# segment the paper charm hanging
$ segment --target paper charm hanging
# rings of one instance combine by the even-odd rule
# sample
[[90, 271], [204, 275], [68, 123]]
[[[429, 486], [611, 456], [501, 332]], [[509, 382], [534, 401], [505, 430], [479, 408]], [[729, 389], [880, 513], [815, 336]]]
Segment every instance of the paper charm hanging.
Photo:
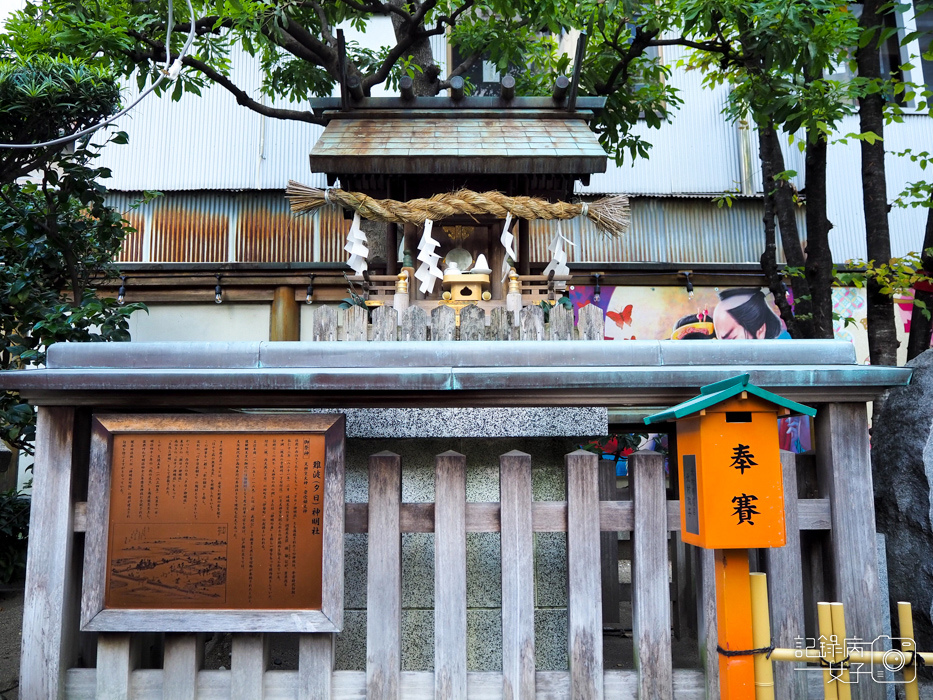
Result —
[[360, 215], [356, 212], [347, 236], [347, 241], [344, 250], [351, 255], [346, 263], [354, 270], [355, 275], [361, 275], [368, 267], [367, 257], [370, 251], [366, 245], [367, 237], [360, 224]]
[[556, 227], [556, 231], [547, 249], [551, 252], [551, 260], [543, 271], [543, 275], [548, 275], [552, 270], [555, 275], [561, 276], [568, 275], [570, 271], [567, 263], [568, 257], [564, 247], [565, 242], [570, 245], [574, 245], [571, 241], [563, 236], [559, 222], [555, 222]]
[[508, 277], [511, 267], [509, 261], [510, 257], [514, 264], [518, 262], [518, 256], [514, 248], [514, 236], [510, 230], [512, 222], [512, 214], [508, 211], [505, 221], [502, 233], [500, 237], [500, 241], [505, 250], [502, 265], [502, 282]]
[[443, 273], [437, 264], [441, 256], [434, 251], [441, 244], [432, 238], [433, 221], [427, 218], [424, 225], [424, 231], [418, 246], [419, 252], [417, 257], [421, 264], [415, 273], [415, 277], [421, 281], [420, 289], [422, 293], [428, 294], [432, 293], [436, 279], [443, 279]]

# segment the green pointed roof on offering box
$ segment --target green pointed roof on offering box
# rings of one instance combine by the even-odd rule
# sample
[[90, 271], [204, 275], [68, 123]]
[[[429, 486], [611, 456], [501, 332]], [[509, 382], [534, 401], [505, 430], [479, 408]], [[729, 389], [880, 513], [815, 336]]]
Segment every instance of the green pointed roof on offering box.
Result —
[[706, 409], [741, 393], [746, 392], [794, 412], [815, 417], [816, 409], [782, 397], [750, 383], [750, 375], [746, 373], [735, 377], [710, 384], [702, 387], [699, 395], [659, 413], [644, 418], [645, 424], [651, 424], [680, 419]]

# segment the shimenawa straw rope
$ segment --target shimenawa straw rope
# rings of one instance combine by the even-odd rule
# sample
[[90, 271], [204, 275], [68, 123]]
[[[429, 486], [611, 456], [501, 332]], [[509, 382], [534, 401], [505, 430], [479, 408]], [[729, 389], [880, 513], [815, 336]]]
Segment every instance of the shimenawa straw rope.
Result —
[[428, 219], [435, 221], [458, 215], [492, 215], [503, 219], [509, 212], [516, 218], [553, 220], [558, 219], [571, 219], [582, 215], [592, 221], [601, 230], [612, 235], [623, 235], [629, 227], [630, 215], [628, 198], [624, 195], [614, 195], [588, 203], [569, 204], [564, 202], [551, 202], [527, 196], [509, 197], [497, 191], [479, 193], [467, 190], [439, 194], [430, 198], [416, 199], [405, 202], [388, 199], [375, 199], [361, 193], [332, 188], [327, 190], [310, 187], [290, 180], [285, 195], [290, 201], [292, 211], [298, 213], [309, 212], [328, 204], [354, 210], [364, 218], [375, 221], [411, 224], [421, 226]]

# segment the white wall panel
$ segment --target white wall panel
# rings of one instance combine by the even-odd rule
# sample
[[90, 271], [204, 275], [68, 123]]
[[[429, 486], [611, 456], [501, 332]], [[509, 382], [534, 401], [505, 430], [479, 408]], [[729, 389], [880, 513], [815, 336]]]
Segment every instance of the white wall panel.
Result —
[[129, 331], [134, 342], [201, 341], [269, 341], [270, 306], [266, 304], [238, 304], [234, 303], [212, 304], [154, 304], [148, 304], [149, 313], [137, 312], [131, 316]]

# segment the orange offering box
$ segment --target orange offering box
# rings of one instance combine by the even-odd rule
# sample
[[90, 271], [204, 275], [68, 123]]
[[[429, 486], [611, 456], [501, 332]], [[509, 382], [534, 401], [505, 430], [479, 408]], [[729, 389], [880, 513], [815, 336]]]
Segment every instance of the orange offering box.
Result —
[[700, 395], [668, 410], [644, 419], [649, 424], [670, 420], [677, 421], [677, 455], [682, 541], [708, 549], [726, 549], [779, 547], [785, 545], [785, 525], [782, 470], [779, 447], [777, 418], [793, 412], [814, 416], [816, 410], [786, 399], [751, 384], [747, 374], [703, 387]]

